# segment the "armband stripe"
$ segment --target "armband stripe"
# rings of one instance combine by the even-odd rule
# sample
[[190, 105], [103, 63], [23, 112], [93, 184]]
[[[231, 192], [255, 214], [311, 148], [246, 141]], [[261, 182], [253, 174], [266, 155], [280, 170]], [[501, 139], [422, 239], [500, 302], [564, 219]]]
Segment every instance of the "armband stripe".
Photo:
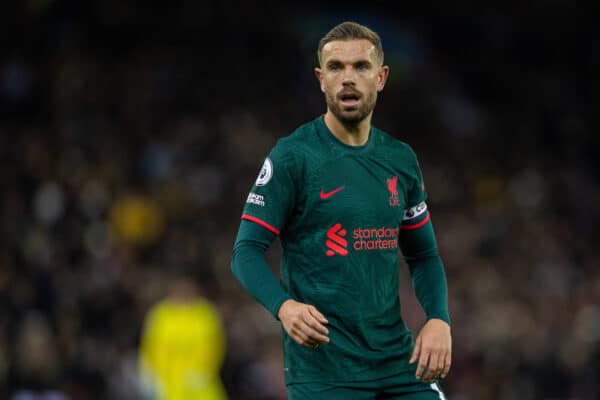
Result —
[[247, 214], [243, 214], [240, 219], [251, 221], [258, 224], [277, 235], [279, 235], [280, 231], [276, 228], [264, 221], [256, 217]]

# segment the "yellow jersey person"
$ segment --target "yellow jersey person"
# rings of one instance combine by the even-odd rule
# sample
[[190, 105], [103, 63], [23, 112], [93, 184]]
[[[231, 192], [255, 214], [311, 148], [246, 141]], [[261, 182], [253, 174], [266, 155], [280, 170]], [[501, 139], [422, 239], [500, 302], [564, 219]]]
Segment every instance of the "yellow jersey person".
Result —
[[178, 275], [170, 283], [167, 297], [151, 307], [146, 316], [140, 344], [140, 372], [145, 392], [160, 400], [223, 400], [228, 399], [219, 375], [225, 354], [225, 336], [219, 313], [212, 303], [200, 296], [198, 286], [188, 276]]

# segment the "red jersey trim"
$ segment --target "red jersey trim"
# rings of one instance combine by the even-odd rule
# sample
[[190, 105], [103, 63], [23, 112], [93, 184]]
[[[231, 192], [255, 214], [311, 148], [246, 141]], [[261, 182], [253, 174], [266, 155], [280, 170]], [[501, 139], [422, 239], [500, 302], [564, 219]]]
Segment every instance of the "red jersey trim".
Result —
[[412, 230], [417, 229], [425, 225], [430, 219], [430, 215], [428, 212], [427, 214], [424, 220], [423, 220], [418, 223], [410, 225], [401, 225], [401, 229]]
[[241, 217], [241, 219], [249, 220], [258, 224], [277, 235], [281, 234], [280, 233], [280, 231], [276, 228], [262, 220], [256, 217], [250, 215], [244, 214]]

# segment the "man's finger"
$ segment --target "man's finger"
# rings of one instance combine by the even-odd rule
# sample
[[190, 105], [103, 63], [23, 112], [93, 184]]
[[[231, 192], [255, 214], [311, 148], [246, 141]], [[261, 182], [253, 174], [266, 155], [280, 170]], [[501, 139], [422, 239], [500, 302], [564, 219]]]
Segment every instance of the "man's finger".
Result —
[[307, 335], [308, 339], [311, 340], [321, 343], [327, 343], [329, 342], [329, 338], [310, 326], [309, 324], [305, 322], [302, 327], [303, 332]]
[[425, 381], [431, 381], [437, 378], [437, 368], [439, 356], [439, 353], [436, 351], [431, 351], [427, 370], [423, 379]]
[[417, 360], [420, 354], [421, 338], [422, 337], [418, 336], [415, 342], [415, 344], [409, 363], [412, 364]]
[[449, 371], [451, 364], [451, 353], [449, 350], [446, 354], [444, 361], [444, 366], [441, 377], [444, 378], [446, 377]]
[[436, 372], [436, 379], [440, 379], [443, 373], [445, 366], [446, 361], [447, 351], [443, 351], [439, 356], [438, 361]]
[[290, 335], [298, 344], [303, 345], [307, 342], [308, 338], [308, 336], [300, 329], [295, 329], [290, 332]]
[[305, 313], [303, 313], [301, 317], [302, 323], [310, 327], [311, 331], [313, 330], [323, 335], [327, 335], [329, 332], [327, 328], [322, 324], [309, 312]]
[[324, 315], [317, 310], [314, 306], [310, 305], [311, 306], [308, 306], [309, 313], [321, 323], [323, 324], [327, 324], [329, 322], [328, 321], [324, 316]]
[[429, 358], [430, 354], [428, 349], [421, 349], [420, 351], [420, 355], [417, 368], [416, 373], [415, 375], [417, 379], [420, 379], [423, 373], [427, 367], [428, 366]]
[[311, 328], [324, 335], [328, 335], [329, 331], [322, 323], [320, 323], [318, 319], [310, 314], [304, 317], [304, 322], [311, 327]]

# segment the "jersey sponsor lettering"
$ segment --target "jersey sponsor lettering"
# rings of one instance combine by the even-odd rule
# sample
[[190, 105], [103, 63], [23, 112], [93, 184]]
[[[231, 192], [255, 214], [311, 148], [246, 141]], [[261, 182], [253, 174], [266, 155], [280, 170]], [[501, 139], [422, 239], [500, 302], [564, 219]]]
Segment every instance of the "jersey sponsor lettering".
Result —
[[250, 192], [247, 198], [246, 203], [253, 204], [263, 207], [265, 206], [265, 199], [263, 195], [260, 195], [253, 192]]
[[[352, 230], [352, 238], [351, 248], [357, 251], [364, 251], [398, 249], [398, 239], [399, 227], [388, 227], [382, 226], [375, 228], [365, 228], [359, 227]], [[327, 231], [326, 247], [327, 247], [326, 255], [330, 257], [336, 255], [348, 256], [348, 242], [345, 238], [347, 232], [339, 222], [330, 227]]]
[[353, 230], [353, 237], [355, 240], [352, 247], [357, 251], [372, 250], [398, 249], [398, 235], [399, 229], [398, 227], [392, 228], [382, 226], [378, 228], [357, 228]]

